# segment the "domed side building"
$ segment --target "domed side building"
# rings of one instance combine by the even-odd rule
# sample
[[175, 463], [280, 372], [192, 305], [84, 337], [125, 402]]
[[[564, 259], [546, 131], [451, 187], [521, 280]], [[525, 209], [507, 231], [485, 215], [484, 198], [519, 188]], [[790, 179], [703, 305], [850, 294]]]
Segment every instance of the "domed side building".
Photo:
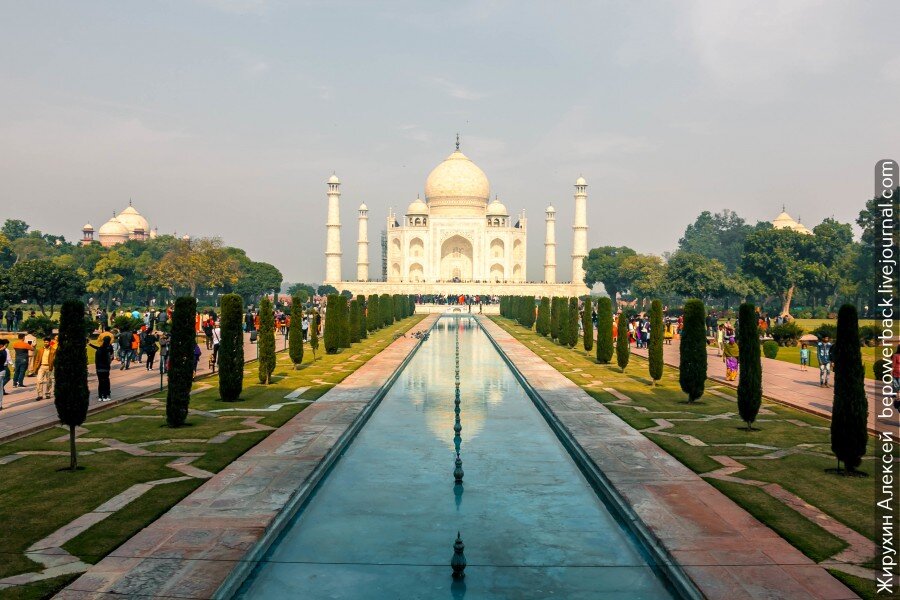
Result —
[[367, 233], [368, 207], [364, 202], [359, 209], [360, 227], [359, 232], [357, 282], [344, 281], [341, 276], [340, 210], [340, 181], [335, 174], [328, 179], [328, 210], [325, 282], [356, 293], [397, 293], [420, 294], [443, 293], [542, 293], [554, 293], [547, 286], [560, 288], [556, 293], [570, 295], [588, 293], [583, 281], [582, 259], [587, 255], [586, 236], [586, 183], [582, 177], [576, 181], [573, 262], [573, 279], [572, 283], [558, 284], [555, 280], [555, 209], [547, 213], [547, 235], [545, 246], [544, 281], [528, 284], [526, 275], [528, 222], [523, 212], [513, 217], [505, 204], [496, 196], [491, 201], [491, 185], [485, 173], [460, 150], [458, 142], [456, 149], [431, 171], [425, 181], [424, 198], [416, 197], [402, 214], [390, 209], [386, 221], [386, 282], [368, 282], [368, 237]]
[[775, 229], [789, 229], [808, 235], [814, 235], [814, 233], [800, 222], [795, 220], [785, 211], [783, 206], [783, 210], [771, 223]]
[[95, 229], [88, 223], [82, 229], [83, 236], [81, 242], [84, 246], [98, 240], [103, 247], [109, 247], [132, 240], [143, 241], [156, 237], [157, 231], [151, 228], [149, 223], [133, 206], [129, 200], [129, 206], [119, 213], [114, 215], [96, 231], [98, 237], [94, 237]]

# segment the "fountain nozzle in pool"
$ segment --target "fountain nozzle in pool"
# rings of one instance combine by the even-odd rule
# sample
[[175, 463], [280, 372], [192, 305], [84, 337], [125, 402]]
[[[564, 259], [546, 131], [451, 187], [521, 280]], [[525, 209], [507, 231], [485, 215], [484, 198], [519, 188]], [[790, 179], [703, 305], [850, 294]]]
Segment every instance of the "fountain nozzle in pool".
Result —
[[457, 537], [453, 547], [454, 547], [454, 553], [450, 563], [453, 571], [452, 575], [453, 579], [462, 579], [466, 576], [464, 572], [467, 562], [463, 552], [465, 547], [458, 530]]
[[462, 468], [462, 463], [461, 458], [459, 452], [457, 452], [455, 462], [454, 476], [456, 484], [461, 484], [463, 480], [464, 472]]

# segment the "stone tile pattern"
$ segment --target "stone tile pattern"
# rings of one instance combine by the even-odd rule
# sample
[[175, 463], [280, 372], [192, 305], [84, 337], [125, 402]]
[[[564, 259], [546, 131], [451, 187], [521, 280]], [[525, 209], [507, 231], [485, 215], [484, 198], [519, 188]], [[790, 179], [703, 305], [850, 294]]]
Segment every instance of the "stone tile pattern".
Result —
[[[66, 599], [85, 599], [135, 596], [148, 597], [211, 598], [234, 567], [263, 536], [281, 510], [307, 485], [309, 476], [376, 393], [418, 343], [414, 338], [400, 337], [310, 406], [208, 481], [155, 522], [140, 532], [85, 573], [55, 597]], [[439, 315], [431, 315], [418, 324], [417, 329], [427, 329]]]
[[858, 597], [826, 571], [636, 430], [628, 425], [541, 358], [490, 320], [479, 317], [481, 323], [606, 477], [707, 598], [732, 600], [768, 598], [837, 600]]

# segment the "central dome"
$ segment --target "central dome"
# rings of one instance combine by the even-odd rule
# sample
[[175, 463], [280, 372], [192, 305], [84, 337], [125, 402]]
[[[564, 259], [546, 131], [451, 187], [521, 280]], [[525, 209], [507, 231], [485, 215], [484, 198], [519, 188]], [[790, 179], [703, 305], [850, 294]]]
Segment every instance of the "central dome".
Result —
[[448, 214], [461, 214], [484, 215], [490, 195], [490, 184], [484, 172], [460, 151], [456, 150], [430, 172], [426, 180], [425, 195], [432, 215]]

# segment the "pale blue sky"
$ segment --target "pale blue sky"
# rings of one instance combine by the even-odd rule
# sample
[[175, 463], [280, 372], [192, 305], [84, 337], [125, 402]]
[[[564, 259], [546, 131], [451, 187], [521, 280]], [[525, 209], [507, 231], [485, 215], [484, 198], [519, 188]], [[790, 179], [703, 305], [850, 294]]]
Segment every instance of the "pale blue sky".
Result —
[[580, 173], [589, 181], [589, 246], [625, 244], [645, 253], [673, 250], [685, 227], [702, 210], [734, 209], [749, 221], [774, 218], [783, 204], [810, 227], [828, 216], [851, 222], [872, 192], [872, 165], [882, 157], [900, 158], [900, 51], [898, 2], [711, 1], [707, 2], [291, 2], [275, 0], [174, 0], [166, 2], [0, 1], [0, 218], [23, 218], [35, 227], [77, 239], [84, 221], [98, 226], [129, 200], [162, 231], [217, 236], [280, 268], [288, 281], [321, 281], [324, 271], [325, 180], [335, 170], [341, 178], [345, 276], [355, 274], [356, 208], [363, 200], [370, 206], [373, 278], [381, 275], [377, 240], [389, 205], [402, 209], [423, 190], [425, 175], [452, 150], [456, 131], [461, 133], [463, 150], [486, 171], [494, 190], [515, 214], [523, 207], [529, 219], [528, 276], [540, 280], [543, 260], [543, 209], [551, 200], [558, 209], [559, 277], [571, 276], [572, 183]]

